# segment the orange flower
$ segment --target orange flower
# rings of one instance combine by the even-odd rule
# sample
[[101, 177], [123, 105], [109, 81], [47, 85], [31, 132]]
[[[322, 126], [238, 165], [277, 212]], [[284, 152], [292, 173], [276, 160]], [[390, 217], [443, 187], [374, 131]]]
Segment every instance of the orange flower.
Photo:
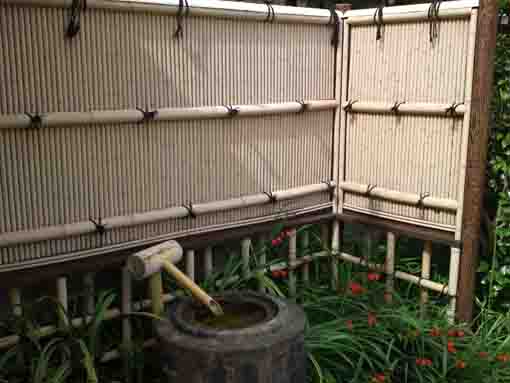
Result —
[[480, 358], [487, 358], [489, 354], [487, 352], [481, 351], [483, 352], [479, 352], [479, 354], [478, 354]]
[[382, 279], [382, 275], [379, 273], [371, 272], [367, 274], [367, 279], [370, 281], [378, 281]]
[[375, 326], [377, 323], [377, 319], [375, 314], [371, 312], [369, 312], [368, 315], [368, 326], [371, 327]]
[[350, 289], [352, 294], [355, 295], [359, 295], [365, 292], [365, 288], [358, 283], [353, 281], [352, 280], [349, 284], [349, 289]]
[[279, 279], [282, 275], [280, 270], [273, 270], [271, 273], [272, 277], [276, 279]]
[[347, 319], [346, 324], [347, 329], [352, 331], [353, 327], [353, 322], [352, 320], [348, 320]]
[[461, 369], [467, 368], [466, 367], [466, 363], [462, 360], [458, 360], [456, 363], [456, 368]]
[[283, 278], [287, 278], [288, 276], [288, 270], [281, 270], [280, 272], [280, 276]]
[[436, 328], [432, 328], [430, 332], [430, 336], [434, 337], [438, 337], [441, 336], [441, 332], [440, 330]]
[[457, 352], [457, 350], [453, 341], [448, 341], [447, 346], [447, 348], [449, 353], [453, 353]]
[[506, 363], [510, 361], [510, 354], [506, 354], [500, 354], [496, 356], [496, 360]]

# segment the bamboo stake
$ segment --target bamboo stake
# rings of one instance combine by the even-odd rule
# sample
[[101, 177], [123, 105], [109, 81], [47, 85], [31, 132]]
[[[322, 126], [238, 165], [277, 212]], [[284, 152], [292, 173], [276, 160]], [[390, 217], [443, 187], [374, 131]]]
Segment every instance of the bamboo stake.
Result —
[[122, 294], [121, 307], [121, 312], [123, 316], [122, 323], [122, 348], [123, 352], [124, 374], [127, 381], [131, 381], [130, 376], [129, 355], [131, 351], [132, 339], [131, 321], [128, 315], [132, 312], [131, 301], [132, 303], [132, 283], [131, 274], [127, 266], [122, 267], [122, 283], [121, 290]]
[[[321, 245], [323, 249], [327, 251], [331, 256], [331, 250], [330, 245], [331, 247], [330, 238], [330, 223], [326, 223], [321, 225]], [[315, 277], [318, 278], [320, 277], [319, 272], [320, 274], [323, 270], [323, 266], [322, 262], [316, 262], [315, 265], [316, 274]]]
[[195, 254], [194, 250], [190, 249], [186, 251], [185, 258], [186, 275], [193, 281], [195, 281]]
[[56, 282], [57, 298], [60, 305], [59, 309], [64, 311], [59, 324], [60, 326], [64, 327], [68, 325], [68, 320], [67, 316], [68, 312], [68, 300], [67, 281], [67, 277], [59, 277]]
[[331, 289], [337, 289], [339, 284], [338, 265], [338, 259], [337, 257], [340, 251], [340, 225], [338, 220], [334, 220], [332, 227], [331, 253], [330, 263], [331, 273]]
[[206, 278], [210, 276], [212, 274], [213, 270], [213, 248], [209, 246], [205, 248], [204, 255], [204, 269]]
[[[421, 277], [424, 279], [430, 279], [431, 266], [432, 246], [432, 241], [425, 241], [423, 250], [422, 255], [422, 260]], [[420, 297], [421, 313], [423, 317], [425, 310], [425, 305], [427, 304], [429, 296], [427, 289], [422, 288], [420, 293]]]
[[[288, 255], [289, 265], [293, 266], [296, 261], [296, 229], [291, 227], [289, 237], [289, 246]], [[296, 277], [295, 272], [291, 266], [289, 269], [288, 275], [289, 281], [288, 279], [289, 287], [289, 295], [291, 299], [295, 300], [296, 292]]]
[[[266, 238], [262, 237], [263, 238], [260, 238], [258, 242], [259, 252], [259, 264], [261, 267], [266, 265], [267, 259], [267, 250], [265, 242], [266, 242]], [[266, 291], [266, 290], [264, 282], [260, 277], [258, 287], [259, 292], [263, 293], [267, 292]], [[265, 273], [263, 269], [260, 272], [260, 276], [262, 277]]]
[[84, 310], [86, 314], [91, 316], [95, 313], [95, 275], [93, 272], [89, 272], [84, 275], [83, 280], [84, 289], [85, 293], [85, 305]]
[[[301, 240], [303, 251], [303, 257], [304, 257], [308, 254], [309, 248], [309, 234], [307, 230], [303, 231]], [[302, 277], [304, 284], [305, 285], [309, 285], [309, 266], [308, 262], [305, 262], [302, 266]]]
[[387, 274], [385, 284], [385, 300], [387, 303], [391, 303], [393, 299], [394, 285], [394, 276], [393, 278], [395, 267], [396, 239], [396, 235], [391, 232], [387, 232], [387, 252], [385, 262], [385, 273]]
[[459, 276], [460, 254], [460, 248], [455, 247], [451, 247], [450, 264], [449, 277], [448, 290], [448, 294], [450, 297], [448, 312], [448, 320], [453, 323], [455, 319], [456, 303], [457, 288]]
[[151, 301], [151, 312], [155, 315], [159, 316], [162, 315], [164, 307], [162, 302], [163, 290], [162, 276], [160, 272], [152, 274], [149, 278], [149, 298]]
[[244, 278], [248, 278], [250, 274], [250, 254], [251, 240], [248, 238], [241, 240], [241, 246], [242, 248], [241, 252], [242, 258], [242, 274]]
[[18, 316], [22, 316], [22, 308], [21, 293], [21, 289], [17, 288], [12, 288], [8, 290], [9, 299], [12, 310], [13, 315]]

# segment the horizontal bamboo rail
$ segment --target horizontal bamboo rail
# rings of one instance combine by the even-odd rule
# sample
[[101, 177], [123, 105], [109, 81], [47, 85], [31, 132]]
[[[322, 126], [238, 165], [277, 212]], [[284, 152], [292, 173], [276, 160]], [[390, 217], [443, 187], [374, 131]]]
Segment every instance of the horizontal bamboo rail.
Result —
[[[338, 105], [337, 100], [306, 100], [282, 103], [251, 105], [235, 105], [177, 108], [159, 108], [145, 112], [151, 112], [150, 121], [171, 121], [194, 120], [227, 118], [232, 117], [259, 117], [271, 115], [335, 109]], [[60, 112], [48, 113], [36, 116], [34, 122], [34, 117], [27, 114], [0, 115], [0, 129], [23, 129], [33, 127], [41, 128], [68, 127], [74, 127], [82, 125], [137, 123], [144, 122], [148, 118], [141, 109], [132, 109], [130, 110], [113, 110], [82, 112]]]
[[[158, 222], [170, 219], [182, 218], [210, 213], [259, 205], [292, 199], [316, 193], [328, 191], [335, 186], [334, 182], [326, 182], [273, 192], [263, 193], [226, 200], [186, 206], [182, 206], [156, 210], [129, 215], [103, 218], [100, 223], [103, 230], [109, 230]], [[98, 228], [94, 222], [89, 221], [45, 227], [35, 230], [4, 233], [0, 234], [0, 247], [4, 247], [70, 237], [97, 232]]]
[[[267, 21], [269, 8], [263, 4], [240, 3], [229, 1], [207, 0], [187, 0], [190, 16], [203, 16], [227, 18], [237, 18], [261, 21]], [[87, 0], [87, 8], [129, 12], [145, 12], [169, 15], [177, 15], [179, 11], [179, 0], [125, 0], [121, 1], [109, 0]], [[331, 15], [329, 11], [320, 9], [292, 7], [273, 5], [274, 15], [274, 22], [298, 23], [327, 24], [331, 23]], [[5, 3], [27, 6], [70, 8], [73, 0], [1, 0]], [[338, 12], [340, 18], [342, 13]]]
[[[448, 293], [448, 285], [439, 283], [410, 274], [405, 272], [399, 271], [394, 271], [394, 278], [401, 279], [416, 285], [422, 287], [444, 294]], [[384, 264], [371, 263], [358, 257], [345, 253], [341, 253], [337, 256], [343, 260], [351, 263], [358, 264], [365, 266], [372, 270], [378, 271], [382, 273], [386, 273], [386, 269]]]
[[[392, 7], [385, 7], [383, 13], [383, 23], [399, 23], [430, 20], [429, 11], [430, 4], [416, 4], [414, 5]], [[444, 2], [440, 5], [437, 17], [441, 19], [462, 18], [468, 18], [471, 14], [471, 9], [479, 6], [478, 0], [462, 0], [460, 1]], [[344, 16], [346, 23], [353, 25], [376, 24], [377, 20], [374, 16], [374, 10], [363, 9], [359, 10], [348, 11]]]
[[402, 192], [365, 184], [361, 184], [352, 182], [340, 182], [339, 187], [344, 191], [364, 195], [370, 198], [372, 197], [401, 203], [409, 205], [422, 206], [428, 208], [451, 211], [456, 211], [458, 207], [458, 202], [450, 199], [440, 198], [424, 195], [420, 196], [419, 194]]
[[449, 117], [461, 117], [465, 114], [466, 107], [462, 104], [455, 103], [449, 104], [417, 103], [410, 103], [399, 101], [392, 103], [375, 102], [347, 101], [342, 104], [343, 108], [351, 112], [366, 113], [389, 114], [394, 114], [398, 115], [402, 114], [411, 115], [432, 115]]

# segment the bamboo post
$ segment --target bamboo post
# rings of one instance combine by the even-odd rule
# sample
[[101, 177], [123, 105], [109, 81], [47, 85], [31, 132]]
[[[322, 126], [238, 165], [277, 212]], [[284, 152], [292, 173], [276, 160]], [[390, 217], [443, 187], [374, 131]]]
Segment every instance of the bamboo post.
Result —
[[[309, 235], [308, 231], [304, 230], [302, 234], [301, 240], [303, 252], [303, 256], [304, 256], [308, 255], [309, 249]], [[302, 276], [303, 282], [305, 285], [309, 285], [309, 263], [305, 262], [302, 267]]]
[[205, 248], [204, 253], [204, 269], [206, 278], [210, 276], [212, 274], [213, 270], [213, 248], [209, 246]]
[[385, 300], [387, 303], [391, 303], [393, 299], [394, 285], [395, 258], [396, 250], [396, 235], [391, 232], [387, 232], [387, 252], [385, 262], [385, 271], [386, 275], [385, 288]]
[[[422, 256], [421, 278], [426, 279], [430, 279], [431, 271], [432, 241], [425, 241]], [[425, 308], [429, 298], [428, 289], [421, 287], [420, 297], [421, 315], [423, 316], [425, 313]]]
[[242, 264], [242, 272], [243, 278], [248, 278], [250, 274], [250, 254], [251, 240], [248, 238], [246, 238], [241, 241]]
[[331, 275], [331, 289], [337, 289], [339, 284], [338, 265], [338, 255], [340, 252], [340, 224], [338, 220], [334, 220], [332, 227], [331, 255], [330, 259]]
[[8, 292], [10, 304], [12, 308], [12, 312], [14, 316], [18, 316], [18, 317], [22, 316], [22, 312], [21, 293], [21, 289], [17, 288], [10, 288]]
[[471, 114], [470, 115], [465, 182], [462, 186], [464, 194], [462, 225], [462, 256], [460, 268], [460, 274], [458, 304], [458, 319], [464, 322], [472, 321], [476, 271], [478, 260], [480, 229], [480, 221], [485, 185], [485, 177], [490, 114], [490, 107], [492, 91], [494, 55], [496, 44], [496, 35], [498, 19], [498, 0], [480, 0], [479, 4], [476, 37], [475, 58], [472, 91], [467, 95], [470, 99]]
[[[330, 233], [330, 225], [329, 223], [325, 223], [321, 225], [321, 232], [320, 236], [321, 240], [321, 248], [331, 253]], [[316, 278], [320, 278], [319, 274], [323, 272], [324, 267], [323, 263], [319, 261], [320, 262], [314, 262], [316, 274], [315, 276]]]
[[448, 321], [453, 322], [455, 318], [456, 305], [457, 297], [456, 299], [458, 289], [457, 288], [459, 276], [460, 254], [460, 248], [455, 247], [451, 247], [450, 264], [448, 290], [449, 299], [450, 299], [448, 311]]
[[264, 293], [266, 292], [266, 290], [264, 282], [262, 277], [264, 276], [265, 272], [265, 267], [267, 260], [267, 254], [266, 239], [263, 235], [263, 237], [259, 239], [258, 243], [259, 253], [259, 265], [262, 269], [263, 268], [260, 272], [260, 276], [259, 280], [258, 287], [259, 292]]
[[130, 376], [129, 355], [131, 351], [132, 337], [132, 332], [130, 319], [128, 315], [132, 312], [132, 281], [130, 271], [125, 265], [122, 269], [122, 283], [121, 290], [122, 294], [121, 305], [121, 314], [123, 315], [122, 322], [122, 340], [123, 358], [125, 378], [127, 382], [131, 381]]
[[[94, 315], [95, 309], [95, 276], [93, 272], [89, 272], [84, 275], [83, 280], [84, 289], [85, 293], [85, 298], [84, 307], [85, 317]], [[91, 320], [91, 318], [88, 319]]]
[[163, 294], [163, 287], [161, 271], [153, 274], [149, 278], [149, 298], [151, 301], [151, 310], [154, 315], [160, 316], [163, 312], [163, 304], [162, 300]]
[[63, 327], [68, 325], [67, 314], [68, 316], [68, 300], [67, 281], [67, 277], [59, 277], [56, 282], [57, 298], [60, 305], [59, 310], [61, 310], [62, 314], [59, 325]]
[[296, 246], [297, 248], [296, 237], [297, 237], [295, 228], [291, 228], [289, 235], [289, 248], [288, 252], [289, 268], [288, 276], [289, 280], [288, 279], [289, 287], [289, 295], [294, 301], [296, 294], [296, 273], [294, 269], [294, 265], [296, 260], [297, 251]]
[[186, 273], [189, 278], [193, 281], [195, 281], [195, 254], [194, 250], [190, 249], [186, 251], [185, 256]]

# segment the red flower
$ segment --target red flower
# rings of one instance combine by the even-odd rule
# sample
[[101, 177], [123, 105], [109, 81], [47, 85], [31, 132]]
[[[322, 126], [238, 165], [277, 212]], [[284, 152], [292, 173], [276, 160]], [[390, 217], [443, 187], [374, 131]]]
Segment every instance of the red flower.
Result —
[[479, 352], [479, 354], [478, 354], [480, 358], [487, 358], [489, 354], [487, 352], [481, 351], [483, 352]]
[[377, 323], [377, 319], [375, 314], [371, 312], [369, 312], [367, 322], [368, 320], [368, 326], [371, 327], [375, 326]]
[[353, 281], [352, 280], [349, 284], [349, 289], [350, 289], [352, 294], [355, 295], [359, 295], [365, 292], [365, 288], [358, 283]]
[[281, 276], [281, 271], [279, 270], [273, 270], [271, 273], [272, 277], [276, 279], [279, 279], [282, 275]]
[[347, 319], [346, 324], [347, 329], [352, 331], [353, 327], [353, 322], [352, 320], [348, 320]]
[[370, 281], [378, 281], [382, 279], [382, 274], [373, 272], [371, 272], [367, 274], [367, 279]]
[[416, 365], [419, 366], [432, 366], [432, 360], [427, 358], [417, 358], [416, 361]]
[[457, 350], [454, 343], [452, 342], [454, 341], [448, 341], [447, 346], [448, 351], [449, 353], [453, 353], [457, 352]]
[[506, 354], [501, 354], [496, 356], [496, 360], [506, 363], [510, 361], [510, 354], [508, 354], [504, 353]]
[[451, 337], [456, 337], [457, 333], [457, 331], [455, 330], [449, 330], [448, 332], [448, 336]]
[[430, 332], [430, 336], [434, 337], [438, 337], [441, 336], [441, 332], [440, 330], [436, 328], [432, 328]]
[[374, 375], [374, 380], [377, 382], [385, 382], [386, 378], [385, 374], [383, 373], [378, 373]]
[[288, 270], [281, 270], [280, 272], [280, 276], [283, 278], [287, 278], [288, 276]]
[[281, 241], [280, 237], [276, 237], [278, 238], [272, 240], [271, 242], [272, 246], [279, 246], [282, 240]]
[[461, 369], [467, 368], [466, 367], [466, 363], [462, 360], [458, 360], [456, 363], [456, 368]]
[[465, 333], [463, 330], [459, 330], [456, 332], [456, 336], [459, 337], [464, 337]]

